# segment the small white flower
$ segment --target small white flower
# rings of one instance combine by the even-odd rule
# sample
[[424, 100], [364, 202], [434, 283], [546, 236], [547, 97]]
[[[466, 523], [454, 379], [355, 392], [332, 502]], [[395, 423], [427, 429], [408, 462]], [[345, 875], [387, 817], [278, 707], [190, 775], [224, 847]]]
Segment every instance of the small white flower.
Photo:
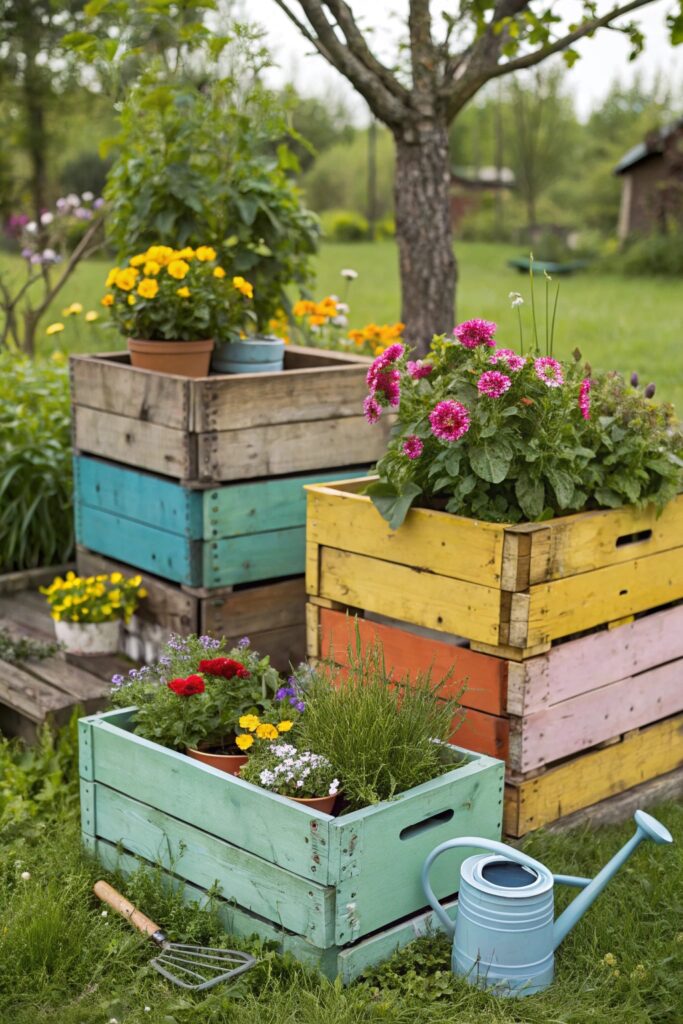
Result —
[[54, 219], [54, 215], [51, 212], [47, 211], [42, 213], [40, 219], [40, 224], [46, 226], [51, 224]]
[[343, 315], [348, 314], [350, 308], [348, 304], [343, 302], [337, 302], [337, 310], [338, 314]]
[[25, 230], [29, 233], [34, 234], [37, 230], [37, 223], [34, 221], [29, 221], [25, 226]]
[[71, 206], [76, 207], [80, 205], [80, 197], [74, 193], [69, 193], [66, 198], [67, 203]]
[[108, 915], [108, 911], [104, 910], [101, 913], [101, 917], [106, 918]]
[[523, 304], [524, 300], [521, 294], [517, 292], [510, 292], [508, 296], [511, 302], [511, 306], [513, 309], [518, 307]]
[[81, 199], [85, 202], [89, 202], [95, 198], [93, 191], [86, 191], [82, 193]]
[[42, 257], [44, 261], [56, 262], [58, 257], [56, 251], [50, 248], [45, 248], [42, 253]]
[[347, 280], [355, 280], [358, 276], [358, 272], [350, 268], [346, 268], [341, 270], [341, 276]]
[[334, 326], [342, 328], [348, 326], [348, 319], [345, 315], [340, 315], [333, 318], [331, 322]]
[[30, 872], [26, 871], [23, 871], [20, 876], [22, 880], [26, 881], [30, 880], [31, 876]]
[[144, 1008], [144, 1012], [148, 1013], [151, 1012], [151, 1007], [149, 1006], [145, 1006]]

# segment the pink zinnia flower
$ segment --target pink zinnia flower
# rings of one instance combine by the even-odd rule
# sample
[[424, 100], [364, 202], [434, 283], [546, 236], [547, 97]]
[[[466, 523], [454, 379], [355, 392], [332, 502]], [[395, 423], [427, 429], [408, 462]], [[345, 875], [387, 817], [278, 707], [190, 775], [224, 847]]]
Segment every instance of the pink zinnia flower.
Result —
[[489, 364], [496, 365], [500, 360], [504, 361], [508, 369], [512, 372], [517, 372], [523, 368], [526, 364], [526, 358], [519, 355], [512, 350], [503, 348], [493, 353], [489, 359]]
[[564, 382], [562, 367], [558, 361], [550, 357], [539, 357], [534, 360], [534, 365], [537, 378], [549, 387], [554, 388], [560, 387]]
[[381, 416], [382, 408], [374, 396], [370, 395], [364, 401], [363, 406], [365, 418], [369, 424], [375, 424]]
[[378, 357], [384, 359], [385, 365], [396, 360], [402, 356], [405, 350], [403, 345], [400, 343], [393, 343]]
[[437, 404], [429, 415], [432, 432], [436, 437], [449, 442], [456, 441], [466, 433], [470, 426], [470, 417], [467, 408], [459, 402], [452, 400], [446, 400]]
[[415, 435], [411, 435], [406, 438], [403, 444], [402, 449], [405, 455], [412, 460], [419, 458], [424, 448], [424, 445], [421, 439]]
[[429, 376], [433, 370], [433, 366], [420, 360], [416, 361], [408, 361], [407, 368], [409, 375], [416, 380]]
[[491, 347], [495, 347], [495, 342], [493, 336], [497, 328], [497, 324], [481, 319], [473, 319], [462, 323], [454, 328], [453, 334], [465, 348], [474, 349], [483, 345]]
[[477, 388], [481, 394], [493, 398], [500, 398], [510, 387], [512, 382], [508, 376], [498, 371], [493, 370], [484, 372], [480, 377], [477, 383]]
[[586, 420], [590, 419], [590, 391], [592, 386], [592, 382], [590, 378], [587, 378], [582, 381], [579, 392], [578, 404], [582, 417]]

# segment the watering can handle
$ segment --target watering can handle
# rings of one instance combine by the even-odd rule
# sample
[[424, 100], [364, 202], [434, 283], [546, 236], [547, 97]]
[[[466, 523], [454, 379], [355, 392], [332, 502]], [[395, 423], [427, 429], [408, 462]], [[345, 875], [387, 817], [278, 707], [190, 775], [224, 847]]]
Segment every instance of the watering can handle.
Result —
[[439, 902], [432, 889], [429, 880], [429, 872], [434, 861], [447, 850], [460, 847], [472, 847], [486, 850], [503, 855], [506, 859], [546, 874], [548, 869], [539, 862], [525, 854], [503, 843], [479, 837], [461, 837], [443, 842], [428, 855], [423, 865], [421, 877], [423, 889], [430, 905], [448, 933], [453, 935], [455, 931], [455, 925]]

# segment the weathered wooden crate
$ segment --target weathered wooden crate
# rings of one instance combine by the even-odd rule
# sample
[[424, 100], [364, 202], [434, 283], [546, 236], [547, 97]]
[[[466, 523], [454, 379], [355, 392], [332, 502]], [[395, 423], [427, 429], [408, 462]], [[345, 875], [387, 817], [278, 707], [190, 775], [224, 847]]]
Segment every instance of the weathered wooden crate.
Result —
[[361, 411], [366, 392], [365, 377], [369, 360], [345, 354], [290, 346], [285, 351], [285, 370], [278, 373], [209, 376], [195, 380], [131, 367], [127, 353], [70, 357], [74, 446], [78, 450], [182, 480], [202, 484], [261, 478], [373, 462], [384, 453], [388, 421], [369, 431]]
[[[297, 575], [304, 573], [306, 498], [303, 485], [333, 478], [338, 471], [321, 471], [193, 490], [173, 480], [96, 458], [75, 455], [74, 466], [76, 539], [86, 549], [115, 558], [124, 550], [128, 563], [171, 581], [194, 587], [215, 588]], [[347, 475], [363, 475], [368, 467], [346, 470]]]
[[[233, 643], [248, 635], [254, 648], [270, 655], [272, 664], [283, 671], [305, 658], [305, 599], [304, 578], [300, 576], [267, 583], [213, 589], [193, 588], [172, 583], [142, 571], [143, 584], [148, 593], [125, 633], [125, 652], [135, 660], [153, 661], [158, 657], [160, 647], [172, 631], [184, 635], [194, 633], [224, 636]], [[77, 551], [77, 566], [79, 574], [86, 576], [119, 571], [128, 576], [138, 574], [138, 569], [121, 561], [109, 559], [78, 546]]]
[[[132, 870], [135, 856], [159, 865], [195, 894], [217, 885], [229, 930], [238, 935], [256, 935], [275, 940], [303, 961], [315, 964], [331, 978], [340, 974], [347, 981], [369, 965], [416, 936], [428, 921], [419, 873], [425, 857], [440, 841], [460, 835], [479, 835], [494, 839], [500, 836], [503, 793], [503, 764], [495, 759], [458, 749], [464, 763], [451, 771], [390, 801], [334, 818], [275, 795], [135, 735], [131, 732], [134, 708], [81, 720], [80, 760], [83, 843], [109, 866]], [[434, 889], [442, 899], [457, 892], [460, 864], [471, 849], [445, 855], [433, 871]]]
[[308, 488], [307, 537], [307, 590], [308, 594], [468, 639], [472, 648], [519, 661], [548, 649], [553, 641], [683, 599], [683, 494], [670, 503], [658, 518], [654, 510], [620, 509], [580, 513], [540, 523], [511, 526], [487, 523], [426, 509], [411, 509], [402, 528], [393, 532], [362, 492], [368, 481], [356, 480]]

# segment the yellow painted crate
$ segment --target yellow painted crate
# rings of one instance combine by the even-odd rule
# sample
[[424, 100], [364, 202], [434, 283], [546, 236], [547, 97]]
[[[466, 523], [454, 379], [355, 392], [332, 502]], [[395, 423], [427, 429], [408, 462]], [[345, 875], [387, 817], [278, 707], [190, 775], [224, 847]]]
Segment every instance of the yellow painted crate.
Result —
[[363, 492], [371, 478], [308, 487], [306, 593], [322, 602], [337, 603], [469, 639], [471, 648], [520, 661], [548, 649], [552, 642], [683, 599], [683, 494], [670, 503], [658, 518], [654, 509], [639, 510], [632, 507], [579, 513], [540, 523], [512, 525], [488, 523], [427, 509], [412, 509], [400, 529], [392, 531]]

